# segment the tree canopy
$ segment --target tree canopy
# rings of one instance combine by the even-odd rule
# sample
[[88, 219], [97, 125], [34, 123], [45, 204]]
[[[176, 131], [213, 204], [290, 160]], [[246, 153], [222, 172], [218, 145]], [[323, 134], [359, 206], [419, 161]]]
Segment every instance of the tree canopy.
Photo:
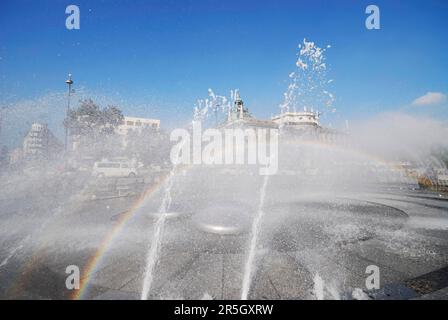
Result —
[[68, 116], [64, 123], [64, 124], [69, 130], [71, 135], [89, 136], [93, 138], [97, 137], [99, 135], [108, 135], [113, 134], [115, 130], [122, 122], [124, 118], [120, 109], [115, 106], [108, 106], [102, 109], [90, 99], [80, 100], [80, 105], [78, 108], [69, 110]]

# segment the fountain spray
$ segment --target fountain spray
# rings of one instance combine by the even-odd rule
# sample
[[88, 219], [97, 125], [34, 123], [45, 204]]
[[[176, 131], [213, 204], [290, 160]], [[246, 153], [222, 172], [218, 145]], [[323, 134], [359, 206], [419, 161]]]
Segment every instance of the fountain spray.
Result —
[[261, 226], [262, 219], [264, 212], [263, 210], [266, 192], [266, 188], [268, 183], [268, 179], [269, 175], [264, 175], [263, 183], [261, 187], [259, 205], [257, 213], [252, 225], [251, 236], [249, 246], [249, 251], [245, 266], [241, 299], [243, 300], [247, 300], [251, 285], [252, 278], [255, 271], [255, 267], [254, 263], [256, 251], [257, 241], [258, 243], [259, 234]]

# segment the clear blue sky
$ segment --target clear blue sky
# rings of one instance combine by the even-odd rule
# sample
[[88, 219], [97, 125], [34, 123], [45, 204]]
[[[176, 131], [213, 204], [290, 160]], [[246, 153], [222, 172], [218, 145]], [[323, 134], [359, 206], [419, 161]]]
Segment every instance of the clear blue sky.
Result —
[[[448, 93], [448, 44], [447, 33], [448, 1], [314, 1], [176, 0], [67, 1], [19, 0], [1, 0], [0, 5], [0, 104], [28, 99], [37, 100], [44, 95], [64, 91], [67, 72], [73, 72], [76, 87], [82, 87], [98, 95], [104, 95], [120, 104], [126, 114], [162, 118], [162, 123], [170, 126], [189, 117], [196, 99], [205, 97], [209, 87], [221, 94], [228, 94], [230, 89], [239, 88], [247, 105], [256, 116], [266, 118], [277, 111], [287, 85], [288, 75], [294, 68], [298, 43], [307, 38], [322, 46], [333, 45], [327, 55], [330, 79], [334, 79], [331, 92], [335, 93], [337, 113], [334, 120], [362, 117], [389, 110], [411, 110], [410, 102], [428, 92]], [[366, 17], [364, 10], [369, 3], [379, 5], [381, 12], [381, 30], [367, 30], [364, 25]], [[65, 7], [70, 4], [78, 5], [81, 12], [81, 30], [66, 30], [65, 25]], [[418, 111], [434, 116], [447, 118], [447, 103], [443, 105], [422, 107]], [[63, 117], [64, 106], [55, 111], [54, 120]]]

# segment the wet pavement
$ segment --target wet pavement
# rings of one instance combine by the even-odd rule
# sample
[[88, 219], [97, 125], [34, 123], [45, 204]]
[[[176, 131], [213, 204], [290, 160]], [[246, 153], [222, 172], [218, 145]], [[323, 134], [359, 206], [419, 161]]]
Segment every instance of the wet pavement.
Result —
[[[254, 276], [249, 294], [249, 299], [316, 299], [314, 290], [316, 274], [322, 279], [325, 299], [352, 299], [354, 290], [362, 290], [372, 299], [446, 299], [448, 255], [448, 197], [438, 193], [420, 190], [413, 184], [375, 184], [357, 187], [343, 185], [339, 187], [293, 175], [279, 175], [269, 177], [262, 221], [256, 248]], [[0, 299], [139, 299], [142, 290], [147, 253], [161, 201], [165, 194], [163, 181], [146, 185], [146, 195], [89, 199], [68, 187], [62, 188], [57, 184], [48, 183], [47, 192], [60, 190], [54, 198], [46, 196], [38, 197], [32, 192], [4, 192], [1, 200]], [[149, 299], [240, 299], [250, 235], [250, 227], [258, 208], [262, 177], [254, 173], [201, 171], [193, 170], [179, 170], [173, 184], [170, 216], [165, 223], [159, 259], [154, 271], [154, 278], [149, 295]], [[65, 289], [66, 269], [68, 265], [80, 266], [82, 294]], [[380, 272], [380, 290], [366, 289], [366, 267], [376, 265]]]

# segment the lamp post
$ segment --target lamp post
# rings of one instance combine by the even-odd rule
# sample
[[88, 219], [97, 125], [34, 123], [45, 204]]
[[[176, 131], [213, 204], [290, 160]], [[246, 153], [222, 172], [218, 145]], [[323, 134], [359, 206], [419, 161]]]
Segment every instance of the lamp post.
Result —
[[[70, 105], [71, 87], [73, 83], [73, 81], [71, 77], [73, 75], [69, 74], [68, 73], [68, 78], [65, 82], [68, 86], [68, 98], [66, 112], [66, 121], [69, 121], [68, 120], [68, 118], [70, 109]], [[68, 147], [68, 123], [66, 122], [65, 128], [65, 140], [64, 147], [65, 153], [67, 153]]]

